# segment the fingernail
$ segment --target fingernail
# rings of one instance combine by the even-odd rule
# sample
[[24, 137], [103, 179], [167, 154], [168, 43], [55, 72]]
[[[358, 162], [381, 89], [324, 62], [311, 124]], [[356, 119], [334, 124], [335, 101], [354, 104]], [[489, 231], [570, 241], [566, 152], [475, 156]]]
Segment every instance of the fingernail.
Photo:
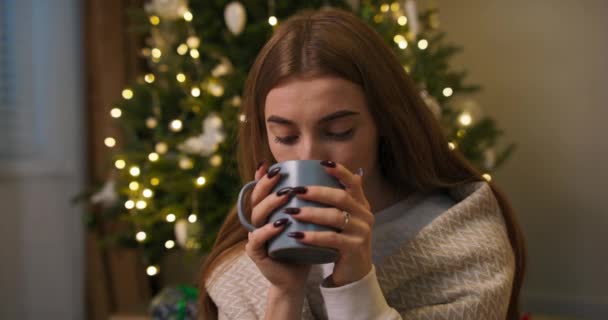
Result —
[[294, 194], [305, 194], [307, 192], [307, 188], [303, 186], [297, 186], [299, 187], [294, 187], [291, 192]]
[[328, 160], [324, 160], [320, 162], [320, 164], [327, 167], [334, 168], [336, 167], [336, 163], [332, 161]]
[[256, 171], [260, 169], [265, 162], [265, 160], [261, 160], [258, 164], [256, 170]]
[[270, 179], [277, 175], [281, 169], [280, 167], [276, 167], [274, 168], [270, 171], [267, 174], [267, 178]]
[[300, 212], [300, 208], [292, 207], [288, 207], [290, 208], [286, 208], [282, 211], [285, 213], [290, 214], [292, 215], [297, 214]]
[[288, 236], [296, 239], [300, 239], [304, 238], [304, 233], [302, 232], [297, 231], [295, 232], [290, 232], [286, 235]]
[[280, 227], [284, 225], [288, 222], [288, 219], [286, 218], [282, 218], [277, 220], [273, 223], [274, 228], [275, 227]]
[[358, 169], [356, 174], [362, 177], [364, 172], [363, 173], [363, 168], [360, 168]]
[[292, 191], [292, 188], [290, 187], [285, 187], [281, 189], [276, 192], [277, 197], [278, 196], [282, 196]]

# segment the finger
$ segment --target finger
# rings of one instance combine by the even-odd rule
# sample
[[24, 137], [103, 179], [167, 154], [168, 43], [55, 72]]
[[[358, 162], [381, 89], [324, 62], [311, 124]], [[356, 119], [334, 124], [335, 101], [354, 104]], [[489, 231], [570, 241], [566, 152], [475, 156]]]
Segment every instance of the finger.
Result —
[[[365, 226], [365, 222], [359, 218], [352, 216], [346, 221], [345, 215], [341, 209], [334, 208], [301, 207], [303, 208], [286, 208], [283, 212], [290, 214], [295, 219], [299, 221], [306, 222], [331, 227], [341, 232], [360, 233], [368, 230], [370, 228]], [[299, 213], [294, 213], [295, 209], [299, 209]]]
[[349, 212], [352, 216], [360, 218], [368, 224], [373, 224], [374, 218], [372, 213], [365, 207], [354, 199], [349, 193], [344, 190], [340, 189], [322, 186], [308, 186], [306, 187], [297, 187], [293, 190], [305, 190], [307, 191], [295, 193], [298, 198], [314, 202], [318, 202], [326, 205], [330, 207], [334, 207]]
[[[251, 203], [252, 207], [254, 207], [271, 192], [272, 188], [279, 182], [280, 178], [280, 167], [276, 167], [271, 170], [265, 174], [261, 176], [253, 190], [251, 194]], [[264, 164], [260, 170], [266, 170]]]
[[333, 248], [338, 250], [343, 253], [353, 250], [359, 249], [364, 247], [365, 241], [362, 237], [353, 235], [338, 233], [330, 231], [308, 231], [304, 232], [300, 232], [300, 237], [296, 237], [297, 241], [301, 243], [316, 246]]
[[248, 234], [248, 241], [245, 248], [247, 253], [251, 258], [255, 260], [259, 260], [263, 259], [267, 257], [266, 247], [266, 243], [281, 232], [289, 224], [289, 220], [287, 218], [283, 218], [278, 220], [273, 223], [269, 223], [264, 226], [253, 231]]
[[252, 209], [251, 220], [254, 226], [260, 226], [267, 222], [270, 214], [279, 207], [285, 204], [289, 200], [291, 188], [282, 188], [276, 192], [268, 195], [261, 201]]
[[348, 191], [353, 197], [355, 199], [369, 208], [369, 204], [366, 198], [363, 190], [362, 181], [362, 175], [354, 174], [342, 165], [331, 161], [322, 161], [321, 163], [325, 168], [326, 172], [335, 177], [344, 185], [346, 191]]
[[265, 160], [263, 160], [258, 163], [255, 173], [255, 177], [253, 178], [257, 181], [261, 179], [263, 175], [264, 175], [267, 173], [266, 171], [268, 167], [268, 166]]

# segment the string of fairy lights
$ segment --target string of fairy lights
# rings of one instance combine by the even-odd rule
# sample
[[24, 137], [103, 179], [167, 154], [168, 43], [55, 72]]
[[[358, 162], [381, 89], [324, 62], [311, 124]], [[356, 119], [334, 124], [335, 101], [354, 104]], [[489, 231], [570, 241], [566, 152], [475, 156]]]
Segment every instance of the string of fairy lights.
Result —
[[[114, 167], [119, 170], [127, 170], [129, 176], [133, 179], [128, 185], [130, 192], [129, 197], [124, 203], [124, 207], [131, 215], [148, 208], [148, 202], [153, 200], [155, 194], [154, 188], [159, 186], [162, 182], [159, 177], [150, 177], [146, 182], [139, 179], [142, 173], [141, 164], [129, 163], [123, 156], [114, 160]], [[221, 97], [224, 93], [224, 86], [213, 77], [207, 77], [204, 81], [197, 83], [194, 77], [189, 78], [184, 72], [176, 73], [175, 79], [187, 94], [194, 98], [199, 98], [204, 91], [216, 97]], [[200, 57], [199, 49], [201, 41], [195, 34], [194, 29], [190, 24], [195, 17], [191, 11], [186, 10], [181, 17], [187, 23], [187, 27], [190, 33], [185, 42], [178, 45], [175, 50], [178, 55], [183, 56], [189, 55], [196, 62]], [[405, 26], [410, 22], [405, 12], [405, 5], [396, 2], [379, 5], [379, 11], [373, 18], [374, 22], [381, 23], [390, 15], [401, 26]], [[429, 41], [423, 38], [417, 39], [417, 35], [411, 31], [403, 34], [396, 34], [393, 38], [394, 44], [403, 50], [410, 48], [410, 43], [416, 43], [416, 47], [420, 50], [426, 50], [429, 46]], [[158, 141], [154, 146], [154, 151], [150, 152], [147, 157], [148, 161], [152, 163], [159, 161], [169, 150], [169, 145], [163, 141]], [[164, 52], [158, 47], [142, 48], [142, 55], [156, 64], [162, 61]], [[463, 127], [456, 136], [462, 137], [467, 127], [473, 123], [473, 116], [465, 111], [458, 116], [458, 122]], [[274, 27], [278, 25], [279, 21], [275, 14], [275, 0], [269, 0], [269, 16], [267, 21], [269, 25]], [[160, 109], [157, 105], [153, 109], [155, 114], [145, 120], [146, 128], [153, 129], [157, 127]], [[184, 128], [183, 117], [179, 117], [169, 121], [169, 130], [173, 132], [179, 132]], [[208, 180], [202, 172], [192, 180], [194, 190], [204, 187]], [[188, 156], [182, 155], [178, 163], [179, 167], [184, 170], [191, 169], [194, 163]], [[192, 212], [187, 217], [188, 223], [194, 223], [198, 221], [196, 197], [193, 196]], [[134, 237], [140, 244], [148, 240], [148, 234], [143, 230], [136, 230]], [[120, 107], [112, 107], [109, 113], [112, 119], [121, 119], [123, 112]], [[106, 136], [104, 140], [104, 145], [109, 148], [115, 148], [118, 140], [112, 136]], [[151, 85], [157, 81], [157, 76], [153, 73], [145, 73], [142, 81]], [[147, 276], [156, 276], [160, 271], [159, 265], [149, 265], [146, 269]], [[174, 212], [167, 212], [164, 216], [166, 223], [175, 223], [178, 219], [178, 215]], [[154, 27], [160, 26], [161, 18], [153, 13], [148, 18], [149, 23]], [[216, 167], [221, 165], [222, 159], [219, 154], [214, 154], [209, 159], [211, 165]], [[133, 89], [126, 87], [122, 92], [122, 99], [131, 100], [134, 96]], [[176, 245], [175, 239], [167, 239], [164, 243], [164, 247], [168, 250], [173, 249]], [[221, 64], [213, 71], [219, 74], [225, 74], [229, 66]], [[453, 95], [454, 91], [449, 87], [445, 87], [442, 91], [443, 96], [447, 98]], [[240, 106], [240, 97], [236, 96], [232, 98], [232, 105], [236, 107]], [[456, 141], [451, 141], [448, 145], [452, 151], [458, 147]], [[238, 114], [238, 120], [243, 123], [246, 119], [244, 114]], [[482, 176], [487, 180], [491, 181], [491, 176], [487, 173]], [[211, 120], [221, 124], [221, 119], [217, 117]], [[202, 74], [200, 68], [195, 71], [195, 76]], [[194, 106], [194, 111], [200, 111], [200, 107]], [[408, 65], [403, 67], [409, 72]]]

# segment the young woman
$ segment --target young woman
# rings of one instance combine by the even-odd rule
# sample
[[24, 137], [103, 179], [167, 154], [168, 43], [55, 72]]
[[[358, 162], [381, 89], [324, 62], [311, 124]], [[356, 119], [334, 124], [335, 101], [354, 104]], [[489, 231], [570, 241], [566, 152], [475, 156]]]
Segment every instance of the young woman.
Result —
[[[200, 277], [200, 317], [207, 319], [518, 319], [518, 297], [524, 273], [524, 250], [522, 237], [509, 202], [493, 183], [488, 183], [455, 151], [450, 150], [437, 121], [419, 96], [419, 92], [394, 55], [377, 33], [353, 15], [339, 10], [323, 10], [300, 14], [284, 22], [260, 52], [250, 72], [244, 95], [244, 111], [247, 120], [239, 133], [239, 165], [243, 182], [255, 177], [259, 182], [251, 193], [247, 210], [258, 229], [250, 234], [240, 225], [235, 210], [228, 215], [213, 249], [207, 258]], [[332, 208], [286, 208], [293, 219], [335, 227], [342, 232], [296, 232], [288, 235], [303, 243], [338, 249], [340, 255], [335, 263], [309, 266], [287, 264], [275, 261], [266, 255], [265, 243], [284, 230], [289, 218], [265, 225], [268, 214], [294, 196], [327, 204]], [[270, 164], [295, 159], [316, 159], [345, 186], [345, 190], [302, 185], [285, 193], [270, 193], [281, 173], [267, 170]]]

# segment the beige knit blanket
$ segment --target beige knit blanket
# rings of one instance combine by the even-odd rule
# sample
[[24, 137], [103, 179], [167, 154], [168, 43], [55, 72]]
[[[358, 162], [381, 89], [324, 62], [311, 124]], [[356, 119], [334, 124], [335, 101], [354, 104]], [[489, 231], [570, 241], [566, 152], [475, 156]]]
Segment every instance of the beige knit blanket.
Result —
[[[488, 183], [478, 182], [450, 191], [451, 195], [458, 203], [436, 218], [396, 252], [375, 267], [379, 284], [390, 307], [394, 308], [404, 319], [506, 319], [514, 272], [514, 256], [507, 235], [504, 221], [497, 202]], [[246, 254], [242, 250], [234, 257], [223, 262], [214, 271], [207, 284], [208, 292], [218, 308], [219, 320], [232, 319], [236, 320], [263, 319], [266, 305], [266, 295], [269, 284]], [[310, 276], [303, 310], [302, 319], [327, 319], [324, 303], [319, 288], [322, 279], [320, 266], [314, 266]]]

